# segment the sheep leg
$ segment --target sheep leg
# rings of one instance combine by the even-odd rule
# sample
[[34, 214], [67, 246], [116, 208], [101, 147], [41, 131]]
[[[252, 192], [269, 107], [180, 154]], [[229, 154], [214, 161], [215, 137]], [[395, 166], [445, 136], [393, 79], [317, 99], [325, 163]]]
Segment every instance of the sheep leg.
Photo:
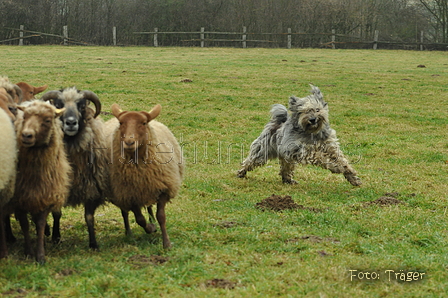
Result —
[[23, 211], [16, 210], [15, 214], [18, 221], [19, 221], [24, 238], [24, 247], [25, 255], [28, 256], [32, 256], [33, 254], [31, 246], [31, 241], [29, 233], [29, 222], [28, 220], [27, 213]]
[[156, 227], [154, 223], [155, 223], [156, 220], [152, 209], [152, 205], [148, 206], [147, 208], [149, 216], [149, 220], [150, 224], [151, 225], [153, 226], [153, 230], [154, 232], [156, 231]]
[[47, 219], [48, 215], [50, 212], [50, 210], [45, 210], [43, 211], [38, 213], [33, 216], [33, 220], [36, 226], [37, 234], [37, 242], [36, 257], [36, 261], [41, 264], [45, 264], [45, 227], [47, 223]]
[[8, 253], [7, 251], [6, 240], [5, 232], [4, 227], [3, 212], [1, 208], [0, 211], [0, 251], [0, 259], [6, 257]]
[[[61, 239], [60, 228], [60, 221], [62, 214], [62, 212], [60, 211], [54, 211], [53, 213], [52, 211], [53, 221], [52, 240], [52, 242], [56, 244], [60, 243]], [[45, 230], [46, 230], [48, 225], [46, 224]]]
[[160, 195], [157, 203], [157, 207], [156, 216], [162, 233], [163, 245], [163, 249], [167, 249], [171, 247], [171, 243], [168, 236], [166, 229], [166, 220], [165, 207], [166, 203], [170, 200], [167, 194], [163, 194], [161, 195]]
[[98, 200], [93, 200], [85, 203], [85, 220], [87, 225], [89, 236], [89, 247], [94, 250], [99, 250], [99, 247], [97, 243], [96, 238], [94, 226], [95, 222], [94, 221], [94, 215], [95, 211], [101, 202]]
[[9, 214], [5, 216], [4, 217], [4, 229], [6, 237], [6, 241], [9, 243], [15, 243], [17, 239], [15, 237], [12, 231], [11, 222], [11, 218]]
[[132, 234], [132, 232], [130, 228], [129, 220], [129, 216], [128, 211], [121, 209], [122, 216], [124, 221], [125, 231], [126, 236], [131, 236]]
[[143, 215], [140, 207], [134, 207], [130, 210], [134, 213], [136, 220], [136, 221], [145, 231], [145, 232], [149, 234], [154, 232], [155, 231], [155, 227], [154, 224], [152, 224], [148, 223]]

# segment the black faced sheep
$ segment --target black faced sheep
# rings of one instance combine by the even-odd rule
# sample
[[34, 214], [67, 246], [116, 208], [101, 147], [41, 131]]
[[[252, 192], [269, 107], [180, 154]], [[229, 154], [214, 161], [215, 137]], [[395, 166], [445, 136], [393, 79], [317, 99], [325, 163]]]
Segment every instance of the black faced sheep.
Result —
[[27, 214], [30, 213], [35, 224], [38, 238], [37, 242], [36, 259], [39, 263], [45, 263], [44, 236], [47, 215], [52, 211], [59, 211], [64, 204], [69, 193], [71, 169], [64, 149], [63, 134], [59, 117], [64, 110], [58, 110], [48, 103], [40, 101], [34, 101], [26, 107], [19, 107], [23, 112], [23, 116], [18, 118], [16, 122], [18, 157], [17, 173], [14, 198], [9, 202], [13, 205], [16, 216], [20, 223], [25, 239], [25, 253], [33, 256], [29, 232], [29, 224]]
[[3, 213], [4, 207], [13, 196], [16, 173], [16, 162], [17, 158], [16, 141], [16, 137], [11, 117], [6, 113], [4, 109], [0, 109], [0, 153], [0, 197], [0, 258], [6, 257], [7, 253], [6, 242], [3, 223], [4, 211]]
[[151, 205], [157, 204], [156, 216], [162, 233], [164, 248], [169, 248], [171, 244], [166, 229], [166, 222], [165, 207], [166, 203], [176, 196], [181, 186], [184, 167], [181, 150], [176, 139], [169, 129], [161, 123], [154, 120], [159, 114], [161, 110], [161, 106], [157, 104], [151, 112], [121, 111], [118, 105], [114, 104], [111, 111], [115, 117], [106, 123], [108, 138], [112, 147], [112, 154], [110, 168], [112, 194], [111, 201], [121, 209], [127, 235], [131, 234], [128, 217], [128, 212], [133, 211], [137, 222], [148, 233], [155, 232], [155, 225], [147, 223], [140, 209], [147, 206], [150, 214], [150, 222], [152, 217]]
[[[104, 204], [106, 194], [109, 189], [108, 160], [107, 144], [103, 130], [103, 122], [100, 118], [96, 118], [101, 110], [101, 104], [99, 99], [95, 93], [86, 90], [80, 91], [75, 88], [67, 88], [60, 91], [50, 91], [44, 94], [41, 99], [45, 101], [49, 100], [56, 108], [66, 108], [60, 118], [63, 124], [64, 140], [66, 151], [73, 170], [73, 178], [72, 185], [69, 196], [67, 200], [67, 206], [73, 206], [84, 205], [85, 211], [85, 220], [88, 228], [89, 236], [89, 244], [90, 248], [95, 249], [99, 248], [96, 240], [94, 226], [94, 215], [95, 211], [99, 205]], [[59, 222], [61, 214], [54, 213], [55, 224], [53, 230], [53, 241], [59, 241], [60, 237]], [[95, 106], [95, 111], [87, 106], [91, 101]]]

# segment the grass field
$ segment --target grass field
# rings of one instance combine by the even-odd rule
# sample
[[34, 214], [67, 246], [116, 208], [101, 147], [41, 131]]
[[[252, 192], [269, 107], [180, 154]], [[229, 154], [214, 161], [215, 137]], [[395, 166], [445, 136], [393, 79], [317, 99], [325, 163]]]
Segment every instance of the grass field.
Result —
[[[158, 120], [169, 126], [183, 146], [187, 170], [181, 194], [167, 207], [168, 233], [173, 243], [173, 248], [165, 252], [161, 246], [161, 234], [147, 235], [132, 219], [133, 237], [125, 237], [120, 210], [111, 204], [97, 210], [97, 238], [102, 251], [94, 252], [88, 250], [87, 232], [81, 209], [65, 209], [62, 220], [62, 243], [55, 245], [49, 241], [46, 246], [47, 264], [40, 266], [31, 259], [24, 259], [22, 237], [18, 223], [13, 220], [13, 227], [19, 241], [9, 247], [10, 257], [0, 261], [0, 295], [15, 297], [174, 297], [441, 297], [448, 292], [448, 231], [446, 223], [448, 188], [448, 59], [445, 52], [294, 49], [166, 48], [131, 47], [127, 48], [35, 46], [23, 47], [1, 46], [0, 75], [7, 75], [14, 82], [25, 81], [36, 86], [48, 84], [50, 90], [73, 85], [96, 92], [102, 101], [104, 112], [114, 103], [119, 103], [125, 110], [149, 110], [158, 102], [164, 107]], [[320, 87], [330, 107], [330, 120], [339, 137], [342, 149], [352, 162], [363, 182], [362, 187], [353, 187], [343, 177], [315, 167], [299, 167], [296, 171], [297, 185], [282, 185], [276, 161], [249, 173], [247, 179], [236, 178], [235, 174], [251, 143], [258, 135], [269, 118], [269, 107], [275, 103], [287, 104], [290, 94], [302, 97], [308, 94], [310, 82]], [[260, 210], [254, 205], [273, 194], [291, 197], [296, 203], [309, 208], [277, 212]], [[381, 206], [370, 203], [387, 195], [401, 204]]]

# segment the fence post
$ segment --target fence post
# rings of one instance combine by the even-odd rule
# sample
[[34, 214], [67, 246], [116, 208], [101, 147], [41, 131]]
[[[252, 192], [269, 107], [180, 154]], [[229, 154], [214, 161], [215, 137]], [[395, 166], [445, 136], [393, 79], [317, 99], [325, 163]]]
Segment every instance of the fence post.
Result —
[[116, 28], [114, 25], [112, 31], [113, 35], [113, 45], [116, 46], [117, 44]]
[[247, 46], [246, 40], [247, 40], [246, 30], [247, 30], [246, 26], [243, 26], [242, 44], [243, 48], [246, 48]]
[[205, 45], [204, 39], [205, 37], [204, 31], [205, 33], [205, 28], [203, 27], [201, 27], [201, 32], [200, 37], [201, 41], [201, 45], [202, 49]]
[[424, 34], [424, 33], [423, 29], [421, 32], [420, 39], [420, 51], [423, 51]]
[[158, 28], [154, 28], [154, 33], [155, 31], [154, 36], [154, 47], [158, 47], [158, 40], [157, 38], [158, 36], [157, 31], [158, 33]]
[[63, 27], [63, 35], [64, 37], [63, 42], [64, 46], [67, 46], [68, 44], [68, 26], [66, 25], [64, 26]]
[[291, 28], [288, 28], [287, 31], [288, 32], [287, 39], [287, 48], [290, 49], [291, 49], [291, 42], [292, 44], [291, 40], [292, 42], [291, 35]]
[[373, 49], [376, 50], [378, 45], [378, 38], [379, 32], [380, 31], [376, 30], [374, 32], [374, 40]]
[[19, 42], [19, 46], [23, 46], [23, 35], [24, 25], [20, 25], [20, 30], [19, 35], [20, 37]]
[[332, 36], [331, 41], [332, 45], [332, 49], [335, 49], [335, 40], [336, 36], [335, 33], [335, 29], [332, 29]]

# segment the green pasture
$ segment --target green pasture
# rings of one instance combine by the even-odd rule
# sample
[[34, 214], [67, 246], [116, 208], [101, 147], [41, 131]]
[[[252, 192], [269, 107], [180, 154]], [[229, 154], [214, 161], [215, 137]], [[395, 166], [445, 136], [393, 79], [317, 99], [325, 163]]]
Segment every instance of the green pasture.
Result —
[[[62, 243], [56, 245], [48, 241], [46, 248], [47, 262], [43, 267], [24, 257], [22, 236], [17, 221], [12, 222], [18, 242], [9, 246], [10, 258], [0, 261], [0, 295], [8, 297], [355, 297], [440, 297], [448, 293], [448, 233], [447, 224], [448, 174], [448, 59], [447, 52], [361, 50], [110, 47], [1, 46], [0, 75], [6, 75], [14, 82], [24, 81], [36, 86], [48, 84], [49, 90], [72, 86], [93, 91], [100, 97], [106, 112], [114, 102], [120, 104], [123, 110], [149, 110], [157, 103], [162, 104], [162, 112], [158, 119], [171, 129], [182, 145], [186, 164], [186, 174], [180, 195], [167, 206], [167, 225], [173, 248], [163, 251], [160, 232], [149, 236], [131, 219], [134, 236], [126, 238], [119, 208], [110, 204], [96, 210], [96, 230], [101, 252], [89, 251], [83, 209], [64, 209], [62, 221]], [[269, 119], [270, 106], [276, 103], [287, 104], [290, 95], [305, 96], [309, 93], [309, 82], [320, 87], [330, 107], [330, 121], [340, 140], [342, 150], [351, 161], [363, 182], [361, 187], [353, 187], [343, 177], [315, 167], [299, 167], [296, 171], [297, 185], [282, 185], [276, 161], [247, 174], [247, 179], [236, 178], [236, 173], [251, 144]], [[258, 210], [254, 205], [273, 194], [291, 197], [297, 204], [321, 210], [300, 209], [277, 212]], [[401, 204], [383, 206], [368, 203], [386, 196]]]

